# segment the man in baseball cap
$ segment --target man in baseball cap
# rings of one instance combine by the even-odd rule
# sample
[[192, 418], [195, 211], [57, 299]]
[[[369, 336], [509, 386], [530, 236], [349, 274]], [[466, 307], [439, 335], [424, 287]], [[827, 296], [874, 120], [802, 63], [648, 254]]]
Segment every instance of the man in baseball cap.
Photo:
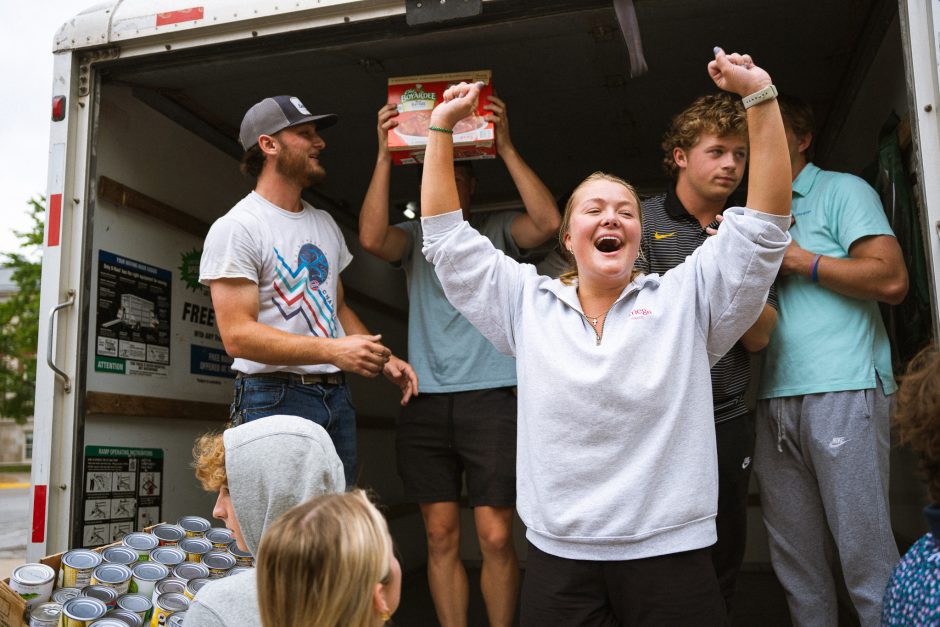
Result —
[[338, 121], [334, 114], [313, 115], [296, 96], [277, 96], [262, 100], [249, 109], [241, 124], [239, 139], [245, 150], [241, 167], [245, 174], [256, 179], [255, 189], [212, 225], [205, 242], [200, 267], [200, 281], [209, 287], [225, 350], [233, 358], [236, 377], [231, 416], [234, 425], [275, 414], [298, 415], [322, 425], [330, 435], [344, 466], [346, 485], [352, 488], [356, 479], [356, 435], [355, 414], [345, 380], [345, 371], [373, 378], [381, 372], [402, 390], [402, 405], [417, 393], [418, 380], [410, 365], [391, 354], [378, 335], [372, 335], [344, 299], [340, 274], [353, 260], [334, 218], [301, 199], [302, 190], [326, 178], [319, 157], [327, 146], [319, 132]]
[[310, 122], [315, 122], [317, 130], [322, 130], [333, 125], [339, 120], [335, 114], [324, 114], [312, 115], [298, 97], [282, 95], [267, 98], [251, 107], [245, 115], [241, 124], [239, 137], [242, 147], [247, 151], [258, 144], [259, 135], [273, 135], [281, 130]]

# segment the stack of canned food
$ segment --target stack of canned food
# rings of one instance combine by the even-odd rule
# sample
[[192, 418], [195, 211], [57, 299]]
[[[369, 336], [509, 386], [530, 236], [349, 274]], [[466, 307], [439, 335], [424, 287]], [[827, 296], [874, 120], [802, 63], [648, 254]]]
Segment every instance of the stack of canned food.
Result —
[[54, 590], [55, 571], [45, 564], [25, 564], [14, 569], [9, 586], [27, 601], [30, 608], [30, 627], [113, 627], [180, 626], [190, 602], [198, 590], [212, 579], [233, 575], [254, 567], [251, 553], [238, 549], [231, 531], [224, 528], [211, 528], [208, 520], [195, 516], [185, 516], [175, 524], [160, 523], [147, 532], [132, 532], [124, 537], [121, 545], [110, 546], [98, 551], [75, 549], [62, 554], [58, 583]]

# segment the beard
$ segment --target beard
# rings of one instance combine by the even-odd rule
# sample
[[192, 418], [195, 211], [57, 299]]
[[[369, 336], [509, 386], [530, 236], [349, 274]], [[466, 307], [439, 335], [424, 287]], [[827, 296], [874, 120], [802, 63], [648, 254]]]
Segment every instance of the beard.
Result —
[[325, 180], [326, 176], [325, 169], [317, 163], [311, 163], [306, 153], [286, 147], [280, 154], [275, 163], [276, 171], [285, 178], [298, 183], [304, 188], [312, 186]]

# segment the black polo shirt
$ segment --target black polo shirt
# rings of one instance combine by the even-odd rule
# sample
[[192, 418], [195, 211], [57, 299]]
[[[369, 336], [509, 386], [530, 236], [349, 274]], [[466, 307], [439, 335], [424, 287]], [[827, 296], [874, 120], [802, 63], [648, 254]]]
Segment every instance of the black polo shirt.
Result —
[[[678, 198], [673, 185], [666, 193], [642, 201], [642, 214], [643, 230], [641, 240], [642, 254], [636, 263], [636, 268], [645, 273], [665, 274], [669, 270], [683, 262], [709, 237], [696, 218], [689, 213]], [[743, 398], [750, 382], [750, 358], [747, 350], [738, 342], [711, 369], [715, 423], [738, 417], [749, 412]], [[771, 285], [768, 303], [777, 310], [776, 289]], [[713, 228], [719, 228], [717, 220], [708, 225]], [[729, 202], [728, 206], [741, 203]]]

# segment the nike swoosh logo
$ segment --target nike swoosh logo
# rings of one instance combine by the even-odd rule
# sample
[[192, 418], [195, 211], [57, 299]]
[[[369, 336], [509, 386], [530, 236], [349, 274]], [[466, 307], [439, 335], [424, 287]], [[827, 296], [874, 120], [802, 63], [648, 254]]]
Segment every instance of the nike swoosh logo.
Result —
[[656, 240], [660, 240], [675, 236], [676, 234], [675, 232], [669, 233], [662, 233], [662, 234], [657, 231], [653, 233]]

